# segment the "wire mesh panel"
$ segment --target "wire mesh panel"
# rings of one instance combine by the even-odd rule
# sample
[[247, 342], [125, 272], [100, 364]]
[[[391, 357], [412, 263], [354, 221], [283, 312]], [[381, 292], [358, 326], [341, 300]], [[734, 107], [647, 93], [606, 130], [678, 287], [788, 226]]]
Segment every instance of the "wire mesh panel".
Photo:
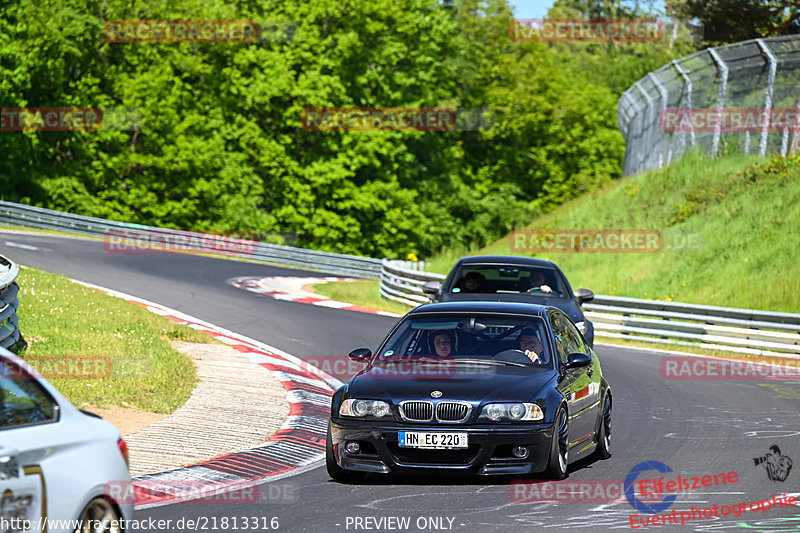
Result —
[[623, 173], [627, 175], [663, 166], [696, 147], [712, 155], [734, 152], [749, 154], [788, 153], [800, 146], [800, 35], [765, 39], [757, 39], [704, 50], [673, 62], [639, 80], [621, 96], [618, 105], [618, 124], [627, 143]]

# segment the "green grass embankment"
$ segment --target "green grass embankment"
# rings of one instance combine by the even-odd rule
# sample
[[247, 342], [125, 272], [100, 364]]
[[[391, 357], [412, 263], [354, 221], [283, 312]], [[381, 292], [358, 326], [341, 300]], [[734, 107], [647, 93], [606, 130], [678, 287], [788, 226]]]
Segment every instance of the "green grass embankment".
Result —
[[[197, 382], [195, 367], [189, 358], [171, 347], [169, 340], [206, 343], [214, 340], [208, 335], [159, 316], [138, 305], [99, 292], [74, 282], [63, 276], [32, 268], [22, 268], [17, 279], [21, 289], [19, 294], [20, 306], [18, 310], [20, 328], [29, 346], [21, 355], [35, 366], [51, 361], [48, 356], [76, 360], [94, 356], [107, 357], [110, 364], [110, 376], [100, 379], [49, 379], [76, 406], [90, 405], [103, 408], [109, 406], [132, 407], [156, 413], [170, 413], [185, 403]], [[42, 367], [42, 373], [47, 377], [47, 367]]]

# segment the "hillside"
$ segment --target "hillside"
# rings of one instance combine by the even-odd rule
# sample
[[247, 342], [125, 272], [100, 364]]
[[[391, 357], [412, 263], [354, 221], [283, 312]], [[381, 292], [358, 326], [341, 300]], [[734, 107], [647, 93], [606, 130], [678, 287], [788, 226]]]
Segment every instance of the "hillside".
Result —
[[[797, 312], [800, 306], [800, 156], [767, 160], [734, 155], [714, 161], [698, 155], [692, 155], [666, 168], [626, 178], [567, 203], [533, 222], [524, 229], [648, 229], [661, 231], [667, 243], [678, 235], [696, 237], [700, 245], [688, 250], [647, 253], [540, 253], [533, 256], [556, 262], [564, 271], [574, 287], [585, 287], [601, 294], [690, 302], [703, 304]], [[426, 270], [446, 273], [456, 258], [466, 253], [451, 250], [432, 259]], [[514, 254], [509, 236], [468, 254]]]

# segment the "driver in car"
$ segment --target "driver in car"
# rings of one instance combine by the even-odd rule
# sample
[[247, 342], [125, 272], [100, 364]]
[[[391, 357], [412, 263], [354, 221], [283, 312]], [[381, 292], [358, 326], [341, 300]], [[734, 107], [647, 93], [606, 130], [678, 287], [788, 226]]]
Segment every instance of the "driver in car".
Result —
[[535, 331], [529, 328], [526, 328], [521, 331], [519, 339], [520, 345], [520, 350], [524, 352], [527, 357], [534, 363], [543, 364], [547, 362], [547, 358], [545, 352], [544, 347]]
[[543, 273], [539, 271], [532, 271], [530, 278], [531, 289], [538, 289], [545, 293], [549, 293], [553, 292], [552, 288], [548, 285], [545, 277]]

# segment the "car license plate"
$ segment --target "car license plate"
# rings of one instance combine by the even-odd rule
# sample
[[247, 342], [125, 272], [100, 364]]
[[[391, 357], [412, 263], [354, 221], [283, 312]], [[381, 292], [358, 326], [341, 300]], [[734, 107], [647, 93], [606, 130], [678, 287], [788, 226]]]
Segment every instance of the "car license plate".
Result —
[[452, 449], [468, 448], [468, 443], [467, 433], [463, 432], [458, 433], [452, 432], [425, 432], [399, 431], [399, 446], [406, 447], [437, 449]]

